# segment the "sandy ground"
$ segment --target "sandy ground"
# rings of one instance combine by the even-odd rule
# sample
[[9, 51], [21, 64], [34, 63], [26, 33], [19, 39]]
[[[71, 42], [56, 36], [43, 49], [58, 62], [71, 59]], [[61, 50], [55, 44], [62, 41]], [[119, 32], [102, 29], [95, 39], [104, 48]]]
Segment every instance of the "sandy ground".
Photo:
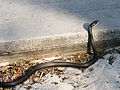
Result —
[[[29, 79], [22, 84], [12, 88], [7, 89], [10, 90], [120, 90], [120, 53], [120, 47], [117, 47], [117, 49], [113, 50], [102, 57], [103, 58], [98, 59], [98, 60], [95, 64], [84, 70], [73, 68], [62, 68], [56, 67], [58, 68], [53, 68], [45, 69], [41, 71], [37, 71], [36, 74], [32, 75]], [[69, 61], [75, 59], [76, 57], [74, 54], [73, 56], [65, 57], [64, 58], [58, 57], [45, 58], [44, 60], [48, 61], [55, 60], [64, 60]], [[30, 66], [35, 64], [35, 62], [39, 63], [43, 62], [40, 60], [36, 60], [34, 61], [23, 63], [24, 67], [29, 65]], [[14, 70], [13, 66], [8, 68]], [[14, 73], [12, 72], [8, 72], [8, 76], [9, 75], [10, 75], [9, 73]], [[34, 62], [34, 64], [29, 64], [32, 62]], [[18, 68], [19, 66], [19, 65], [17, 66], [17, 62], [16, 65]], [[77, 59], [78, 57], [80, 55], [77, 55]], [[13, 64], [10, 64], [9, 66], [11, 65], [12, 66]], [[109, 48], [108, 52], [110, 50]], [[6, 67], [5, 65], [4, 67]], [[4, 80], [6, 80], [5, 78]], [[33, 82], [34, 80], [34, 84]], [[15, 65], [15, 62], [14, 64]], [[40, 73], [41, 72], [43, 73]]]
[[[47, 74], [46, 77], [43, 78], [43, 82], [41, 84], [37, 83], [33, 84], [32, 88], [29, 90], [36, 90], [34, 89], [45, 90], [120, 90], [120, 54], [116, 53], [113, 53], [105, 55], [103, 59], [99, 59], [96, 63], [87, 69], [83, 72], [82, 72], [79, 70], [71, 68], [67, 68], [65, 71], [64, 75], [58, 75], [60, 76], [53, 74]], [[112, 58], [116, 61], [111, 65], [108, 63], [110, 58], [110, 57], [114, 57]], [[22, 87], [19, 89], [22, 90], [26, 88]]]

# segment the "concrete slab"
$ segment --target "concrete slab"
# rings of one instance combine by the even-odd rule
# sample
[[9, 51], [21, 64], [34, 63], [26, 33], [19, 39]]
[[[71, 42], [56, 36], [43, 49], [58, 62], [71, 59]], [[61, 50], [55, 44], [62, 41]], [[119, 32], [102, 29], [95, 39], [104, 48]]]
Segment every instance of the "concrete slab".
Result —
[[120, 0], [67, 0], [0, 0], [0, 51], [2, 55], [2, 53], [17, 52], [25, 52], [37, 50], [43, 50], [49, 48], [54, 48], [67, 47], [76, 45], [87, 42], [87, 31], [86, 31], [88, 24], [97, 19], [101, 21], [100, 22], [93, 30], [95, 41], [112, 40], [117, 40], [118, 45], [120, 45], [120, 15]]

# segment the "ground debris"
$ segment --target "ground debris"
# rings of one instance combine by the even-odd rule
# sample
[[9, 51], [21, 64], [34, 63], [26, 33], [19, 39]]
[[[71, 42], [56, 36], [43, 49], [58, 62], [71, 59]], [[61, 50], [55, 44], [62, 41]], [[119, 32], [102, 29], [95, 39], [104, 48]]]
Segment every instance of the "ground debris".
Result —
[[[16, 90], [17, 87], [17, 90], [24, 88], [26, 90], [30, 90], [28, 89], [35, 90], [32, 87], [32, 85], [35, 86], [35, 84], [39, 84], [41, 88], [43, 84], [44, 87], [47, 78], [49, 82], [47, 75], [51, 75], [51, 79], [54, 78], [54, 79], [49, 81], [53, 81], [49, 84], [56, 85], [62, 85], [62, 83], [68, 84], [66, 86], [72, 85], [72, 87], [76, 88], [80, 88], [82, 87], [87, 88], [91, 85], [84, 83], [88, 80], [87, 79], [91, 79], [91, 78], [92, 74], [90, 76], [87, 72], [87, 78], [83, 75], [84, 77], [85, 78], [81, 77], [82, 74], [86, 73], [86, 71], [90, 73], [93, 73], [94, 76], [94, 73], [97, 75], [95, 72], [96, 68], [97, 68], [101, 67], [99, 68], [103, 69], [103, 66], [100, 66], [98, 62], [96, 65], [96, 67], [94, 67], [94, 65], [83, 72], [83, 70], [82, 69], [72, 70], [71, 67], [69, 71], [68, 68], [60, 67], [55, 67], [47, 68], [40, 70], [36, 71], [29, 79], [22, 84], [19, 85], [13, 88], [7, 88], [11, 90]], [[0, 81], [4, 81], [5, 82], [13, 80], [22, 75], [29, 67], [33, 66], [42, 62], [42, 63], [47, 62], [45, 59], [40, 61], [38, 60], [34, 62], [33, 60], [28, 60], [30, 61], [22, 60], [24, 61], [19, 60], [15, 62], [5, 66], [0, 66]], [[52, 59], [50, 60], [54, 61], [63, 61], [79, 63], [84, 63], [88, 61], [93, 57], [87, 54], [82, 54], [78, 53], [74, 55], [73, 54], [65, 57]], [[112, 65], [115, 61], [116, 60], [118, 60], [119, 50], [120, 49], [114, 49], [106, 52], [109, 52], [103, 55], [105, 55], [101, 61], [99, 60], [97, 61], [102, 62], [103, 59], [105, 59], [109, 61], [108, 63]], [[92, 78], [95, 78], [96, 81], [94, 81], [95, 83], [98, 79], [93, 76]], [[120, 81], [119, 80], [115, 82], [118, 84], [119, 84]], [[105, 66], [105, 68], [107, 67], [112, 68], [109, 66]], [[57, 77], [55, 78], [54, 77], [54, 75], [57, 75]], [[92, 82], [92, 81], [93, 80], [89, 81], [86, 83]], [[119, 74], [118, 79], [120, 76]], [[107, 72], [109, 72], [108, 70]], [[98, 70], [99, 72], [99, 69]]]

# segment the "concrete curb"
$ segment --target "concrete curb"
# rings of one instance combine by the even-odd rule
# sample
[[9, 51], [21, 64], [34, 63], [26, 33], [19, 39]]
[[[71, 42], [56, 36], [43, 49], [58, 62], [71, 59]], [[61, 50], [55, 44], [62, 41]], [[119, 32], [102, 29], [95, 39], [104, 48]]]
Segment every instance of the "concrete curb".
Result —
[[[4, 42], [0, 43], [0, 50], [2, 56], [2, 54], [13, 53], [11, 54], [16, 53], [20, 53], [34, 51], [44, 50], [51, 49], [66, 47], [71, 47], [75, 45], [80, 45], [80, 46], [87, 43], [87, 32], [85, 31], [86, 32], [76, 33], [68, 34], [56, 36], [51, 36], [33, 39], [23, 40], [19, 40], [7, 42]], [[107, 45], [108, 43], [109, 47], [111, 47], [111, 42], [115, 42], [112, 45], [115, 44], [115, 46], [116, 46], [120, 45], [120, 30], [96, 30], [96, 31], [94, 30], [93, 32], [95, 41], [103, 43], [106, 41], [111, 41], [106, 43]], [[101, 47], [101, 45], [102, 44], [98, 43], [101, 44], [96, 46], [100, 49], [103, 49], [98, 47]], [[86, 48], [86, 46], [85, 46], [81, 48], [78, 49], [81, 50]]]
[[[1, 58], [0, 63], [8, 63], [13, 62], [17, 60], [35, 60], [40, 59], [44, 57], [49, 57], [58, 55], [62, 55], [71, 53], [82, 52], [80, 53], [86, 52], [87, 42], [87, 32], [84, 32], [84, 35], [81, 31], [81, 33], [68, 34], [66, 35], [52, 36], [39, 38], [26, 40], [22, 40], [6, 42], [0, 43], [0, 49], [1, 51], [0, 60]], [[118, 30], [108, 30], [108, 32], [104, 31], [96, 30], [97, 31], [93, 31], [95, 40], [95, 43], [97, 47], [98, 52], [99, 51], [114, 47], [119, 46], [120, 46], [120, 31]]]

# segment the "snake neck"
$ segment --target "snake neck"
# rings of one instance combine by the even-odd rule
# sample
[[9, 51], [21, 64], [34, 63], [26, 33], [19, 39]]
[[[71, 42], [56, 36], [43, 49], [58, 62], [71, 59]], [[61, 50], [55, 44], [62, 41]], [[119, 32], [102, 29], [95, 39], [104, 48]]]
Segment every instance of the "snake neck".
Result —
[[92, 48], [94, 57], [97, 57], [97, 52], [94, 42], [92, 31], [93, 26], [94, 26], [100, 21], [97, 20], [95, 21], [93, 21], [88, 27], [88, 52], [91, 53], [91, 46]]

